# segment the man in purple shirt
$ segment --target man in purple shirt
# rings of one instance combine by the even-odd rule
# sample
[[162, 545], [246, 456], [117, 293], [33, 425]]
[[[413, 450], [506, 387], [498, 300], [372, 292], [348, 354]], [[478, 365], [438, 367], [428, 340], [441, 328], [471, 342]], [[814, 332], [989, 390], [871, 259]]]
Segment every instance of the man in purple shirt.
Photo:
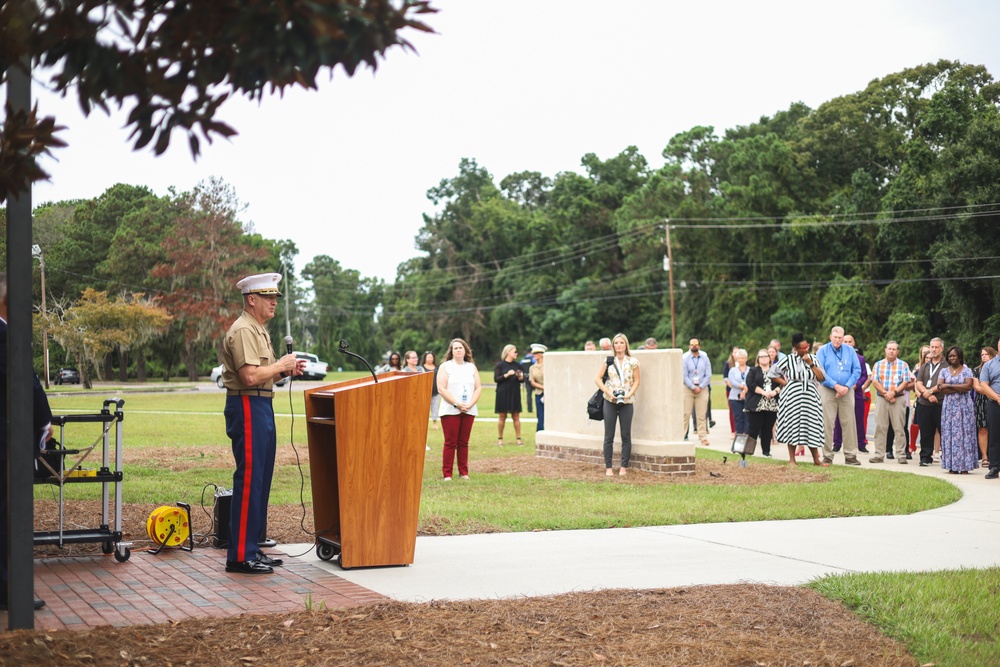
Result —
[[[844, 344], [854, 348], [858, 356], [861, 374], [854, 387], [855, 403], [855, 419], [858, 438], [858, 452], [868, 453], [867, 444], [867, 436], [865, 428], [865, 394], [869, 380], [866, 361], [863, 354], [856, 344], [853, 335], [845, 334], [843, 338]], [[843, 440], [840, 422], [838, 421], [834, 425], [833, 443], [835, 452], [841, 450]]]

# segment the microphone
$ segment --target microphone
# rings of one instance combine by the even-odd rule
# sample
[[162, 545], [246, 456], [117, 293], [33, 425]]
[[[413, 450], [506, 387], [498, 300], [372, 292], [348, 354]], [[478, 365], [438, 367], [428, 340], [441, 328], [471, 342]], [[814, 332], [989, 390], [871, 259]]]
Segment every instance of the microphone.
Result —
[[286, 354], [293, 354], [293, 339], [290, 335], [283, 338], [286, 345]]
[[375, 383], [379, 383], [377, 377], [374, 371], [366, 359], [355, 353], [349, 351], [349, 344], [346, 339], [342, 339], [339, 341], [338, 352], [358, 359], [366, 365], [372, 376]]

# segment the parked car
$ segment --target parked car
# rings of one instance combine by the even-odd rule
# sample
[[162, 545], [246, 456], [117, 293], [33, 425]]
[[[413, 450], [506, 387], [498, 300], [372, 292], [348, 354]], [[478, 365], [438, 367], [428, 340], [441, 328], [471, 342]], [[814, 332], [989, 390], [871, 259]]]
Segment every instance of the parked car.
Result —
[[[224, 364], [213, 368], [211, 372], [210, 378], [220, 389], [225, 388], [222, 377], [224, 369]], [[288, 383], [288, 378], [282, 378], [274, 383], [274, 386], [283, 386]]]
[[210, 377], [211, 381], [217, 384], [220, 389], [225, 387], [224, 386], [222, 378], [222, 374], [224, 370], [224, 364], [222, 364], [213, 368]]
[[320, 361], [316, 355], [298, 351], [293, 352], [298, 359], [305, 360], [306, 364], [301, 379], [310, 380], [323, 380], [328, 372], [328, 363]]
[[57, 385], [66, 384], [80, 384], [80, 375], [76, 368], [61, 368], [53, 375], [53, 383]]

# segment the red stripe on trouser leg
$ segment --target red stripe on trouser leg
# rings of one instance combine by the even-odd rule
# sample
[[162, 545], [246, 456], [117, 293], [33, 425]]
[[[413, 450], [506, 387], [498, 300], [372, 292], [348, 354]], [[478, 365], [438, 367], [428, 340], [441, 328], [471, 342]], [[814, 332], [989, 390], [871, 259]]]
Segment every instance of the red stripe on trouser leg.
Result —
[[244, 436], [244, 474], [240, 513], [239, 536], [230, 536], [230, 539], [238, 539], [237, 548], [238, 561], [246, 561], [246, 539], [247, 521], [252, 484], [253, 464], [253, 430], [252, 425], [253, 419], [249, 396], [242, 396], [242, 402]]

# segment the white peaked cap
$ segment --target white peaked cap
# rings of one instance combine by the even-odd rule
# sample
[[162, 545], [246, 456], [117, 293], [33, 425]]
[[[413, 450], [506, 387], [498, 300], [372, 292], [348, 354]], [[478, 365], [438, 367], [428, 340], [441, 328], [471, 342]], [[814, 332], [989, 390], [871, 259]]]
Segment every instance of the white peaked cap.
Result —
[[266, 273], [262, 274], [248, 276], [242, 279], [237, 283], [237, 287], [241, 290], [242, 294], [257, 294], [283, 296], [278, 289], [278, 284], [281, 280], [282, 276], [277, 273]]

